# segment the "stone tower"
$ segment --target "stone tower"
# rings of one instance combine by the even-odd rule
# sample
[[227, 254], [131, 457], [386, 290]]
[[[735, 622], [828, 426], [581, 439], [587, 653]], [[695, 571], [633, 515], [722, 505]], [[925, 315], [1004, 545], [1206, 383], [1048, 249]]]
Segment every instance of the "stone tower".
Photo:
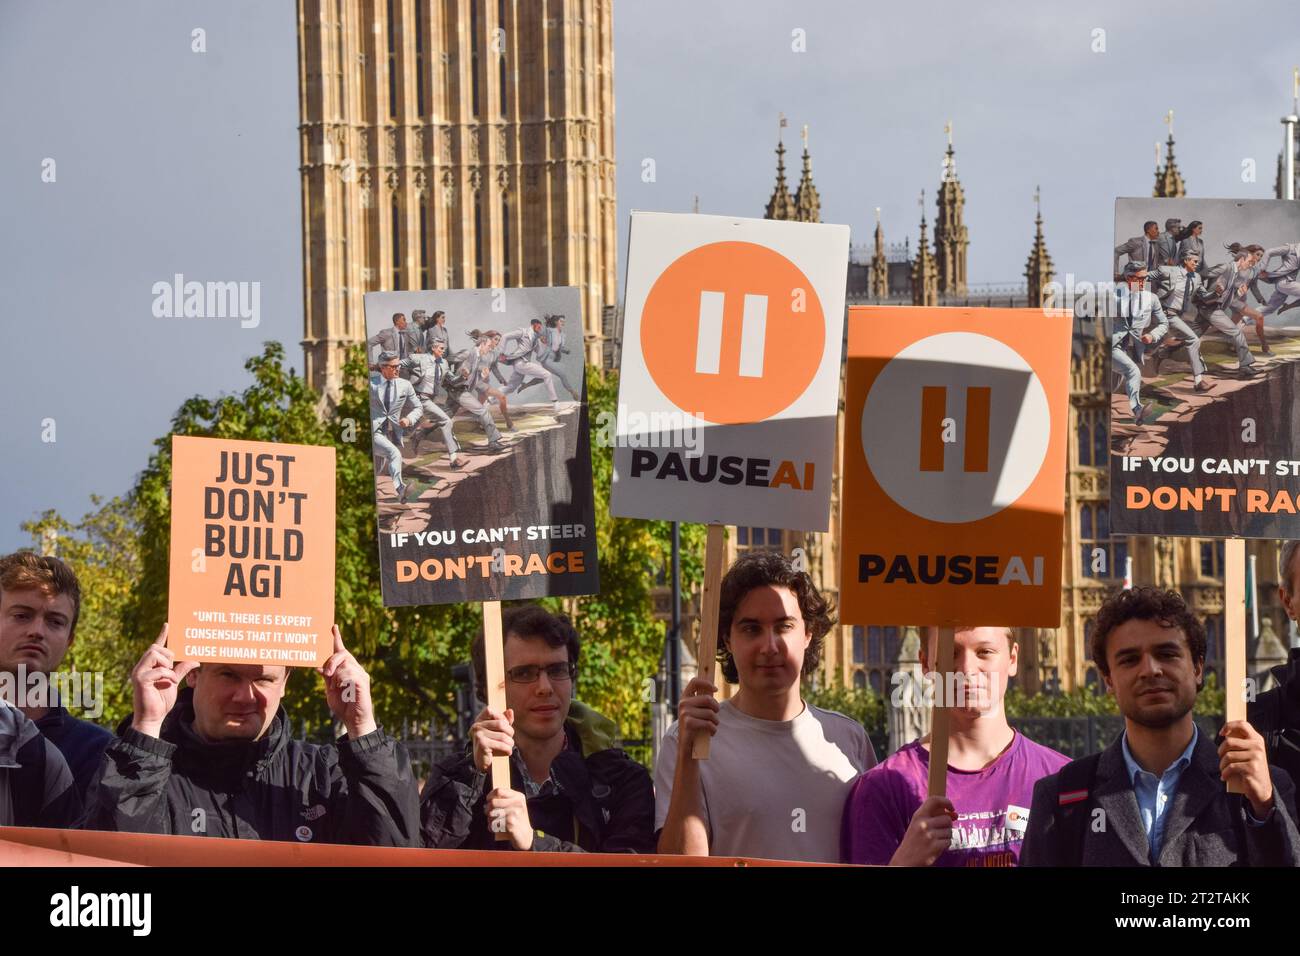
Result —
[[1054, 266], [1050, 255], [1046, 247], [1042, 224], [1040, 195], [1037, 187], [1035, 192], [1036, 214], [1035, 223], [1036, 231], [1034, 240], [1025, 270], [1028, 291], [1027, 298], [1030, 306], [1040, 306], [1045, 304], [1045, 290], [1054, 277]]
[[[795, 202], [787, 186], [784, 161], [785, 149], [779, 128], [778, 134], [776, 182], [773, 193], [765, 209], [764, 219], [789, 221], [796, 219]], [[786, 119], [782, 113], [780, 120], [780, 127], [786, 126]]]
[[874, 249], [870, 264], [869, 292], [872, 297], [883, 300], [889, 296], [888, 278], [888, 265], [885, 249], [885, 244], [880, 214], [880, 207], [875, 207], [876, 222], [874, 236]]
[[938, 304], [938, 276], [935, 261], [930, 252], [927, 237], [927, 226], [924, 211], [924, 190], [921, 195], [922, 217], [920, 227], [920, 237], [917, 255], [912, 264], [911, 277], [912, 304], [920, 306], [934, 306]]
[[964, 192], [957, 177], [952, 136], [952, 125], [950, 121], [945, 127], [949, 139], [943, 166], [943, 176], [937, 199], [937, 215], [934, 230], [934, 243], [939, 293], [946, 296], [965, 296], [967, 292], [967, 252], [969, 244], [968, 231], [963, 222]]
[[587, 362], [601, 364], [603, 307], [617, 302], [612, 27], [610, 0], [298, 0], [298, 27], [306, 376], [314, 388], [336, 393], [345, 347], [365, 337], [363, 294], [368, 291], [570, 285], [581, 289]]
[[794, 196], [795, 206], [795, 217], [797, 221], [819, 223], [820, 219], [820, 199], [812, 180], [810, 155], [808, 149], [808, 128], [806, 124], [802, 131], [803, 146], [801, 179]]
[[1169, 127], [1164, 166], [1160, 165], [1158, 157], [1155, 174], [1155, 185], [1153, 191], [1153, 198], [1180, 198], [1186, 195], [1184, 181], [1176, 165], [1174, 153], [1173, 120], [1173, 111], [1171, 110], [1166, 114], [1165, 121]]

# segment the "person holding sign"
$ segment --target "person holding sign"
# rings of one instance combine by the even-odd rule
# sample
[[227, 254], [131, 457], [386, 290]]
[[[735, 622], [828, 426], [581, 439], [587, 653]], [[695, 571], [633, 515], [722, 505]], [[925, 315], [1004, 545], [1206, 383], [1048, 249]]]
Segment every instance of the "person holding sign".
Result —
[[[698, 677], [689, 682], [679, 707], [679, 718], [664, 735], [656, 763], [656, 822], [659, 853], [753, 857], [831, 863], [839, 861], [841, 814], [853, 779], [875, 764], [875, 754], [862, 726], [844, 715], [807, 704], [800, 695], [800, 677], [817, 669], [825, 637], [832, 625], [831, 608], [805, 572], [795, 570], [787, 558], [776, 552], [755, 552], [740, 557], [721, 581], [718, 660], [728, 681], [740, 684], [737, 694], [721, 703], [712, 696], [717, 688]], [[708, 761], [695, 758], [693, 744], [701, 733], [712, 737]]]
[[[1300, 779], [1300, 647], [1291, 647], [1285, 664], [1272, 668], [1271, 673], [1277, 685], [1248, 702], [1248, 721], [1265, 739], [1269, 762], [1284, 768], [1294, 781]], [[1294, 623], [1300, 615], [1300, 541], [1290, 540], [1283, 545], [1280, 562], [1278, 594], [1289, 619]]]
[[[846, 803], [843, 832], [843, 861], [879, 865], [1004, 867], [1017, 865], [1036, 781], [1068, 764], [1068, 757], [1025, 738], [1008, 724], [1004, 706], [1006, 686], [1017, 670], [1018, 648], [1009, 627], [958, 627], [953, 634], [955, 681], [934, 673], [936, 693], [957, 696], [951, 705], [947, 795], [928, 797], [929, 736], [904, 746], [856, 782]], [[920, 656], [923, 670], [929, 674], [939, 631], [931, 626]]]
[[98, 830], [382, 846], [414, 846], [418, 824], [418, 794], [407, 752], [375, 723], [368, 673], [344, 646], [338, 627], [333, 627], [334, 652], [318, 671], [324, 678], [329, 709], [347, 733], [336, 744], [318, 745], [293, 740], [287, 715], [281, 705], [289, 668], [279, 665], [178, 662], [166, 646], [167, 624], [155, 643], [147, 649], [132, 673], [133, 714], [107, 752], [80, 827]]
[[[1264, 739], [1247, 721], [1230, 721], [1221, 729], [1217, 743], [1197, 728], [1191, 712], [1203, 678], [1207, 643], [1205, 628], [1177, 592], [1146, 587], [1120, 591], [1106, 600], [1098, 612], [1092, 657], [1125, 718], [1125, 732], [1105, 750], [1073, 762], [1036, 784], [1021, 863], [1036, 866], [1300, 866], [1300, 834], [1297, 830], [1294, 784], [1284, 770], [1267, 763]], [[1235, 780], [1241, 792], [1229, 793], [1223, 783]]]
[[[433, 769], [421, 799], [421, 837], [425, 847], [440, 848], [653, 853], [654, 794], [648, 772], [614, 744], [616, 729], [612, 722], [572, 698], [580, 647], [577, 632], [564, 616], [554, 615], [533, 604], [508, 609], [502, 616], [507, 707], [503, 713], [485, 707], [470, 729], [472, 745], [465, 754], [445, 760]], [[511, 789], [489, 791], [488, 776], [493, 755], [511, 757]], [[481, 678], [486, 672], [484, 634], [480, 632], [472, 649], [480, 699], [485, 701]], [[508, 833], [509, 842], [495, 840], [498, 832]]]

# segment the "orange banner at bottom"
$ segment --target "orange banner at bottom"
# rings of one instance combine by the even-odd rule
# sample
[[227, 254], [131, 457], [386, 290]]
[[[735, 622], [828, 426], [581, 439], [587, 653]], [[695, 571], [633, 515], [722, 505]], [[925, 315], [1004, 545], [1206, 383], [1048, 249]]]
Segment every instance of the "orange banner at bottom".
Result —
[[621, 866], [696, 867], [803, 866], [818, 865], [732, 857], [691, 857], [685, 856], [414, 849], [222, 839], [205, 837], [26, 828], [0, 827], [0, 867], [35, 866], [297, 867], [414, 867], [543, 866], [598, 867]]

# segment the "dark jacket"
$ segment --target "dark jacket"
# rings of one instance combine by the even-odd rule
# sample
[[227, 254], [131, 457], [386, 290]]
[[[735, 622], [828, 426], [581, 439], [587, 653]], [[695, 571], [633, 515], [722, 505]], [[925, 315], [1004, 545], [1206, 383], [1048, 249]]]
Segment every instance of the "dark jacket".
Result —
[[101, 764], [103, 754], [114, 739], [112, 732], [96, 724], [72, 716], [65, 708], [60, 706], [52, 709], [43, 717], [36, 721], [36, 725], [43, 735], [55, 745], [64, 756], [75, 781], [78, 794], [84, 800], [90, 785]]
[[[552, 762], [552, 775], [559, 786], [558, 792], [546, 792], [527, 799], [529, 818], [535, 833], [533, 851], [654, 853], [654, 789], [648, 771], [615, 745], [616, 729], [612, 722], [577, 701], [572, 701], [564, 729], [569, 744]], [[432, 848], [510, 849], [509, 841], [498, 841], [489, 829], [484, 807], [487, 793], [492, 790], [488, 775], [472, 765], [472, 746], [462, 755], [446, 759], [432, 769], [421, 799], [421, 845]], [[522, 792], [522, 760], [517, 748], [511, 757], [511, 787]]]
[[42, 736], [35, 724], [15, 708], [0, 703], [0, 826], [68, 828], [74, 825], [81, 812], [81, 800], [66, 762], [56, 747]]
[[[1202, 732], [1167, 809], [1160, 855], [1156, 864], [1163, 867], [1194, 866], [1295, 866], [1300, 864], [1300, 836], [1296, 824], [1295, 790], [1290, 777], [1281, 769], [1270, 766], [1276, 806], [1262, 827], [1247, 824], [1245, 796], [1228, 793], [1220, 777], [1220, 761], [1214, 741]], [[1077, 814], [1073, 828], [1065, 820], [1066, 808], [1061, 805], [1060, 781], [1078, 761], [1036, 782], [1028, 826], [1020, 857], [1021, 866], [1151, 866], [1148, 843], [1122, 751], [1122, 735], [1097, 758], [1095, 774], [1082, 799], [1070, 804], [1067, 793], [1068, 814]], [[1076, 838], [1082, 833], [1082, 853]]]
[[1265, 739], [1269, 761], [1287, 771], [1293, 781], [1300, 780], [1300, 648], [1291, 648], [1287, 663], [1274, 667], [1270, 671], [1278, 686], [1257, 696], [1256, 700], [1248, 703], [1248, 720]]
[[80, 827], [85, 829], [286, 841], [386, 846], [415, 846], [418, 824], [418, 793], [406, 750], [380, 729], [354, 740], [342, 736], [336, 744], [318, 745], [292, 739], [285, 711], [280, 709], [267, 733], [258, 741], [208, 743], [193, 731], [193, 692], [186, 688], [155, 738], [140, 733], [125, 722], [105, 754]]

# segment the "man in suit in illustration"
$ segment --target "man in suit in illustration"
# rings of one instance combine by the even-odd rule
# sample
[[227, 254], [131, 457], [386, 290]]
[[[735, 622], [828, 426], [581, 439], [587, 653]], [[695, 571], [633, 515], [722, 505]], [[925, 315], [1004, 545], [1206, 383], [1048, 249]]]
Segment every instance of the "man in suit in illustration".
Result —
[[1170, 265], [1175, 266], [1179, 264], [1177, 259], [1179, 242], [1177, 237], [1181, 230], [1181, 218], [1170, 218], [1165, 221], [1165, 230], [1159, 236], [1157, 240], [1157, 254], [1158, 266]]
[[411, 380], [424, 415], [440, 432], [448, 451], [449, 464], [453, 469], [461, 467], [457, 455], [458, 445], [453, 434], [451, 418], [439, 403], [444, 393], [444, 385], [452, 371], [444, 356], [445, 342], [435, 339], [431, 353], [420, 352], [401, 361], [400, 366], [411, 372]]
[[501, 361], [511, 367], [511, 375], [503, 391], [507, 394], [520, 389], [526, 380], [526, 376], [539, 379], [546, 388], [550, 401], [558, 406], [558, 400], [552, 373], [541, 364], [548, 349], [542, 318], [533, 318], [528, 327], [518, 329], [503, 336]]
[[416, 337], [415, 330], [409, 329], [406, 314], [398, 312], [392, 316], [393, 327], [383, 329], [367, 340], [368, 349], [394, 352], [400, 361], [415, 353], [419, 347], [420, 339]]
[[1158, 375], [1161, 364], [1175, 348], [1186, 347], [1194, 379], [1194, 389], [1198, 392], [1209, 392], [1212, 387], [1203, 381], [1205, 365], [1200, 353], [1200, 340], [1188, 323], [1195, 320], [1198, 312], [1196, 297], [1204, 288], [1197, 270], [1200, 257], [1189, 251], [1184, 254], [1182, 267], [1164, 265], [1159, 268], [1160, 285], [1157, 294], [1167, 317], [1169, 329], [1182, 340], [1160, 345], [1153, 354], [1153, 371]]
[[1210, 268], [1203, 276], [1204, 291], [1197, 297], [1200, 314], [1199, 322], [1202, 327], [1213, 327], [1232, 341], [1238, 358], [1238, 371], [1248, 375], [1257, 373], [1256, 360], [1247, 343], [1239, 313], [1245, 306], [1247, 289], [1257, 275], [1253, 254], [1244, 249], [1234, 253], [1234, 259]]
[[[1203, 680], [1207, 643], [1205, 627], [1177, 592], [1144, 587], [1119, 591], [1104, 602], [1097, 615], [1092, 652], [1094, 661], [1125, 720], [1125, 731], [1105, 751], [1074, 761], [1036, 784], [1020, 860], [1021, 866], [1296, 866], [1300, 861], [1300, 836], [1296, 824], [1295, 788], [1287, 772], [1268, 763], [1264, 738], [1246, 721], [1229, 721], [1214, 737], [1198, 728], [1191, 712]], [[1239, 793], [1227, 793], [1225, 782], [1236, 782]]]
[[1127, 264], [1124, 271], [1125, 285], [1117, 289], [1112, 307], [1115, 315], [1111, 341], [1112, 370], [1116, 376], [1121, 377], [1136, 424], [1143, 425], [1151, 407], [1141, 404], [1140, 392], [1145, 346], [1161, 339], [1168, 330], [1165, 314], [1156, 295], [1144, 288], [1149, 274], [1144, 264], [1134, 261]]
[[1274, 292], [1262, 309], [1262, 314], [1268, 316], [1282, 311], [1289, 298], [1300, 300], [1300, 242], [1267, 248], [1262, 255], [1261, 263], [1266, 269], [1271, 260], [1276, 257], [1281, 260], [1278, 268], [1270, 271], [1267, 276], [1275, 280]]
[[1142, 264], [1150, 273], [1160, 264], [1158, 252], [1159, 227], [1157, 221], [1145, 221], [1143, 229], [1143, 234], [1129, 239], [1115, 248], [1114, 269], [1116, 275], [1121, 275], [1120, 262], [1121, 256], [1127, 255], [1130, 263]]
[[376, 453], [383, 459], [399, 501], [405, 503], [411, 487], [402, 480], [402, 446], [405, 430], [420, 419], [423, 410], [412, 384], [399, 376], [401, 361], [396, 352], [385, 350], [379, 356], [380, 379], [370, 383], [370, 404], [372, 443]]

